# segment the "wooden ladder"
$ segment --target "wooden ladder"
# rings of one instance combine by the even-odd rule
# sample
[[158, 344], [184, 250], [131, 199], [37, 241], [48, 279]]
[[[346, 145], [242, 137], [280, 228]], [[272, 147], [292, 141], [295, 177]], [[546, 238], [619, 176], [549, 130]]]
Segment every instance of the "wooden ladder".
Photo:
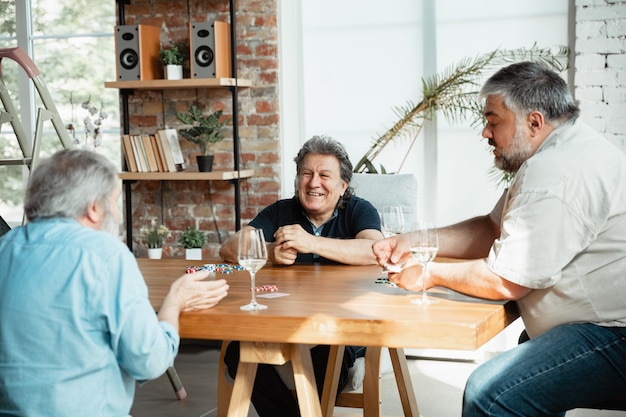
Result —
[[[0, 165], [26, 165], [31, 172], [38, 160], [44, 121], [50, 120], [54, 127], [63, 147], [69, 148], [74, 146], [57, 110], [53, 100], [43, 80], [40, 76], [40, 72], [30, 57], [19, 47], [0, 49], [0, 100], [5, 108], [0, 110], [0, 128], [5, 123], [10, 123], [12, 127], [23, 155], [21, 158], [0, 159]], [[4, 81], [1, 65], [4, 58], [13, 60], [23, 69], [33, 83], [40, 97], [43, 107], [38, 109], [37, 113], [36, 124], [33, 140], [30, 140], [30, 136], [25, 131]]]

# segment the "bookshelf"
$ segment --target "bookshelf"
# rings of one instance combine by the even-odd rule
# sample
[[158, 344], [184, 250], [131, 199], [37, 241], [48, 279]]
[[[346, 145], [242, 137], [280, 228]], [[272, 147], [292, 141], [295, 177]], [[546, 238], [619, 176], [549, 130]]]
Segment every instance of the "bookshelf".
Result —
[[[229, 0], [230, 26], [230, 42], [231, 78], [192, 78], [177, 80], [158, 79], [154, 80], [140, 80], [108, 81], [104, 83], [105, 87], [119, 89], [121, 97], [123, 134], [129, 134], [130, 129], [129, 112], [129, 96], [136, 90], [198, 89], [225, 88], [231, 92], [232, 102], [233, 154], [233, 171], [198, 172], [194, 171], [164, 172], [123, 172], [118, 175], [124, 183], [125, 201], [126, 231], [127, 245], [132, 252], [133, 245], [132, 237], [133, 233], [132, 208], [131, 200], [132, 196], [131, 184], [137, 181], [157, 180], [164, 181], [230, 181], [234, 186], [235, 224], [235, 230], [239, 230], [241, 225], [240, 206], [240, 180], [254, 176], [254, 170], [241, 170], [239, 164], [239, 150], [240, 144], [239, 135], [238, 96], [239, 88], [248, 88], [252, 86], [252, 81], [237, 78], [236, 0]], [[125, 25], [125, 5], [130, 4], [130, 0], [116, 0], [119, 25]]]

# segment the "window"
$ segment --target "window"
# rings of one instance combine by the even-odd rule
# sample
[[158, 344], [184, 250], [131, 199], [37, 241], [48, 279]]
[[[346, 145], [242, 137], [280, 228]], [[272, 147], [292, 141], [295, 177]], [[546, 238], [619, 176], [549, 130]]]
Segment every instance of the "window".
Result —
[[[85, 119], [97, 124], [101, 109], [106, 115], [100, 127], [101, 141], [96, 148], [117, 164], [121, 164], [119, 137], [119, 103], [117, 90], [104, 89], [104, 81], [115, 79], [115, 49], [113, 32], [116, 17], [114, 1], [96, 2], [88, 0], [58, 0], [54, 2], [43, 0], [28, 0], [24, 3], [11, 0], [0, 0], [0, 12], [4, 16], [15, 16], [0, 23], [0, 48], [9, 48], [19, 46], [29, 54], [35, 63], [65, 125], [72, 125], [75, 129], [68, 132], [77, 142], [77, 146], [94, 148], [94, 132], [85, 132]], [[2, 76], [26, 132], [34, 132], [35, 109], [43, 107], [36, 90], [29, 92], [28, 87], [33, 85], [14, 61], [2, 59]], [[0, 166], [0, 215], [12, 226], [21, 223], [23, 195], [28, 172], [26, 168], [18, 166]], [[2, 124], [0, 134], [0, 158], [20, 158], [22, 154], [10, 124]], [[45, 122], [40, 156], [47, 156], [62, 147], [50, 122]], [[89, 114], [89, 106], [96, 109], [95, 114]], [[88, 108], [83, 108], [83, 102], [89, 102]]]

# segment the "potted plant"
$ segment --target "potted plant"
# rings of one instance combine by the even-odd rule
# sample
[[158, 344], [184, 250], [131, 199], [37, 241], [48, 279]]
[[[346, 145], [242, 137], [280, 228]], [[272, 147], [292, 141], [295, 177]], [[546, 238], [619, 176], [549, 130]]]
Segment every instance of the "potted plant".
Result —
[[184, 56], [183, 49], [178, 43], [173, 43], [168, 48], [164, 48], [159, 51], [160, 60], [165, 67], [165, 75], [168, 80], [177, 80], [182, 79]]
[[181, 246], [185, 248], [186, 258], [188, 260], [202, 260], [202, 248], [207, 242], [207, 236], [202, 232], [194, 227], [187, 227], [183, 232], [180, 237], [178, 241]]
[[216, 111], [208, 116], [204, 116], [202, 111], [197, 106], [192, 105], [188, 112], [177, 112], [176, 117], [186, 125], [191, 125], [192, 127], [184, 129], [179, 129], [180, 135], [185, 139], [198, 145], [200, 150], [200, 156], [197, 157], [199, 171], [204, 172], [211, 172], [213, 161], [212, 146], [224, 139], [220, 129], [232, 120], [230, 118], [220, 121], [222, 114], [221, 110]]
[[142, 228], [140, 231], [142, 236], [145, 240], [148, 248], [148, 257], [151, 259], [160, 259], [162, 256], [162, 248], [164, 240], [172, 235], [169, 230], [165, 225], [157, 225], [156, 220], [152, 218], [150, 228]]

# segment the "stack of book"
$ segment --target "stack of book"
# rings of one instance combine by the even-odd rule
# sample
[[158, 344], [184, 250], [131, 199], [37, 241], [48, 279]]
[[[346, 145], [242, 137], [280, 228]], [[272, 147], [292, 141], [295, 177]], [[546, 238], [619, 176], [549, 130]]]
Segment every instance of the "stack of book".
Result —
[[181, 149], [176, 129], [164, 129], [158, 131], [153, 135], [144, 134], [138, 135], [128, 135], [126, 134], [122, 136], [122, 145], [125, 157], [128, 172], [174, 172], [182, 170], [185, 168], [183, 155]]

